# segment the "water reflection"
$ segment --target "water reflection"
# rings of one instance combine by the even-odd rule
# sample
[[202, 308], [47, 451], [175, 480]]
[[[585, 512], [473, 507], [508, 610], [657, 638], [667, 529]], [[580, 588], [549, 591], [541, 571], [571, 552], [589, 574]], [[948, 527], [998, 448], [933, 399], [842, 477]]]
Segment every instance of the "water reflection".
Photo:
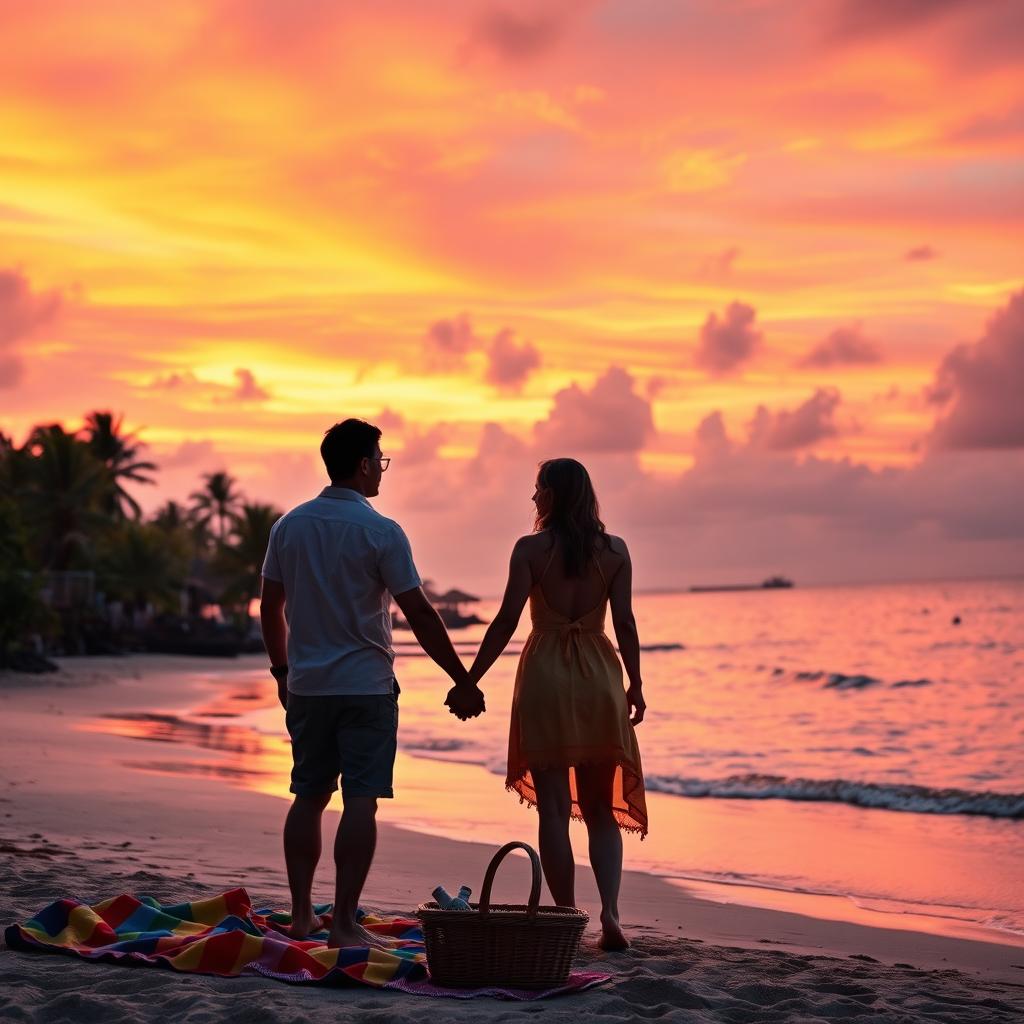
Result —
[[235, 725], [223, 725], [196, 721], [173, 714], [149, 713], [114, 714], [110, 713], [84, 723], [79, 727], [85, 730], [104, 733], [110, 735], [161, 743], [178, 744], [259, 758], [263, 753], [264, 738], [253, 728]]
[[267, 772], [261, 769], [251, 768], [244, 768], [239, 765], [192, 761], [139, 761], [123, 760], [118, 763], [123, 767], [145, 772], [170, 775], [185, 775], [234, 781], [265, 776]]

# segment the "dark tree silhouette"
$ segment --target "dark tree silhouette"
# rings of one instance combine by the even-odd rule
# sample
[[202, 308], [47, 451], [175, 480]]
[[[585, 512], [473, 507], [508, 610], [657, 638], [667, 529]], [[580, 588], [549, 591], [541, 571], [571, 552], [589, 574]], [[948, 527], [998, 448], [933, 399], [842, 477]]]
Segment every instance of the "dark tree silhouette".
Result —
[[203, 528], [208, 528], [211, 522], [217, 522], [216, 538], [222, 545], [226, 539], [242, 497], [237, 489], [237, 481], [224, 470], [203, 475], [204, 487], [190, 495], [190, 499], [193, 503], [191, 511], [195, 522]]
[[283, 513], [271, 505], [256, 503], [245, 503], [234, 519], [230, 543], [221, 546], [217, 559], [218, 568], [225, 581], [224, 599], [227, 604], [244, 605], [246, 611], [251, 599], [259, 596], [261, 570], [268, 545], [271, 528]]
[[103, 529], [110, 522], [102, 507], [108, 493], [109, 477], [107, 468], [92, 452], [87, 444], [58, 424], [34, 427], [25, 448], [28, 458], [24, 496], [27, 522], [35, 537], [37, 553], [41, 565], [54, 570], [67, 570], [76, 555], [88, 550], [91, 536]]
[[104, 500], [106, 511], [118, 518], [139, 518], [141, 511], [139, 504], [125, 489], [124, 483], [128, 481], [144, 484], [152, 484], [156, 481], [147, 474], [158, 469], [154, 463], [140, 458], [140, 450], [143, 446], [135, 433], [122, 432], [123, 416], [115, 417], [110, 411], [95, 411], [87, 416], [81, 433], [95, 457], [106, 466], [110, 476], [110, 492]]

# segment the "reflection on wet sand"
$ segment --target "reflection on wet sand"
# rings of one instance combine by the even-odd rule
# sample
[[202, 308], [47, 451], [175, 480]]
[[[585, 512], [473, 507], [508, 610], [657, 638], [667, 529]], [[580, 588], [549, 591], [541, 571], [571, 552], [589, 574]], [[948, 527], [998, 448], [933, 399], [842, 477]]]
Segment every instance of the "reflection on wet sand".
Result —
[[249, 681], [236, 684], [225, 692], [216, 694], [206, 703], [195, 709], [192, 714], [198, 718], [226, 718], [237, 717], [250, 711], [272, 706], [277, 704], [276, 694], [262, 681]]
[[222, 764], [211, 762], [163, 761], [131, 761], [123, 760], [118, 763], [124, 767], [136, 770], [160, 774], [181, 775], [188, 775], [232, 781], [263, 776], [268, 772], [252, 768], [244, 768], [238, 765]]
[[118, 714], [108, 713], [84, 723], [79, 727], [86, 730], [105, 733], [109, 735], [209, 749], [256, 758], [261, 756], [265, 742], [259, 733], [247, 727], [193, 721], [173, 714], [151, 713], [138, 713]]
[[[170, 745], [178, 748], [178, 755], [157, 760], [123, 759], [117, 763], [124, 768], [151, 773], [197, 776], [225, 781], [233, 784], [287, 793], [291, 763], [287, 736], [282, 733], [268, 735], [248, 724], [228, 723], [223, 719], [236, 719], [277, 706], [276, 691], [263, 678], [235, 680], [221, 689], [210, 692], [206, 701], [184, 713], [154, 711], [146, 712], [105, 713], [80, 724], [78, 728], [107, 735]], [[195, 751], [215, 751], [218, 759], [195, 759]]]

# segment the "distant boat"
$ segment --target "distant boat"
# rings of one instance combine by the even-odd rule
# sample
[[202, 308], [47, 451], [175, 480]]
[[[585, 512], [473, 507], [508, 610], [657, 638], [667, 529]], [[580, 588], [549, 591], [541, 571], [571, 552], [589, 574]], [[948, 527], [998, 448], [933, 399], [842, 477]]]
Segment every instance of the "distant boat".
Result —
[[788, 589], [794, 586], [793, 581], [781, 575], [775, 575], [765, 579], [759, 584], [704, 585], [700, 586], [690, 586], [689, 591], [693, 593], [751, 591], [770, 589]]

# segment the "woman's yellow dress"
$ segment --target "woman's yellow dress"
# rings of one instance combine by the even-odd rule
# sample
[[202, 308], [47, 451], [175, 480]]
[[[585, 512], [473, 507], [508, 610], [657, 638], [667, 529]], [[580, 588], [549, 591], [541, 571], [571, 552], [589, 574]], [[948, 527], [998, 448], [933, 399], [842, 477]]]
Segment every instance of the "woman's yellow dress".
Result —
[[540, 586], [546, 571], [531, 589], [529, 599], [532, 629], [520, 656], [512, 705], [506, 786], [534, 807], [538, 801], [530, 769], [568, 768], [574, 818], [583, 820], [578, 801], [574, 766], [614, 763], [613, 811], [621, 829], [647, 835], [648, 823], [641, 758], [625, 695], [622, 668], [614, 647], [604, 630], [608, 596], [607, 586], [598, 606], [574, 621], [550, 608]]

